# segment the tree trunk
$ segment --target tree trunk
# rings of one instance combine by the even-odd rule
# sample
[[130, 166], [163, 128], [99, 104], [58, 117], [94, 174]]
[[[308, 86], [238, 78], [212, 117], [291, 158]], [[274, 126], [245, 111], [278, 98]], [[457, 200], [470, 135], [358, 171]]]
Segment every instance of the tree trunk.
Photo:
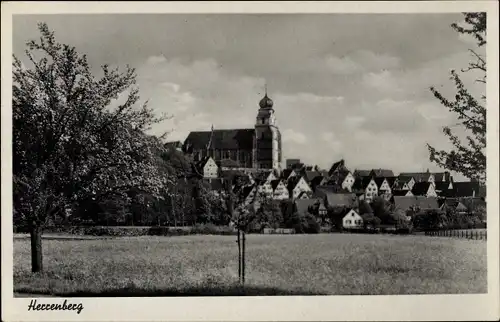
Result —
[[42, 244], [42, 227], [37, 224], [33, 224], [30, 229], [31, 249], [31, 256], [32, 272], [43, 272]]
[[242, 283], [244, 286], [245, 282], [245, 250], [246, 236], [245, 231], [243, 231], [242, 236]]

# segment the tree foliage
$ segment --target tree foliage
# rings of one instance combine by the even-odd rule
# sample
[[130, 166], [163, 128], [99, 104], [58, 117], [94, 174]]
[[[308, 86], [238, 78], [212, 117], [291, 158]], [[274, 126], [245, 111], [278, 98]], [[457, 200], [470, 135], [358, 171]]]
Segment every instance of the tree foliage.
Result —
[[[457, 70], [452, 70], [450, 79], [454, 82], [457, 92], [453, 99], [446, 98], [443, 94], [434, 87], [429, 88], [435, 97], [447, 108], [458, 116], [460, 123], [468, 133], [464, 144], [448, 125], [443, 128], [443, 132], [449, 139], [453, 147], [450, 151], [440, 150], [427, 144], [430, 155], [430, 160], [443, 168], [458, 172], [469, 178], [485, 183], [486, 177], [486, 158], [485, 154], [486, 148], [486, 97], [485, 93], [476, 98], [466, 86]], [[464, 13], [465, 24], [461, 25], [455, 23], [451, 27], [459, 33], [469, 35], [476, 39], [478, 49], [486, 44], [486, 12], [479, 13]], [[476, 82], [486, 84], [486, 58], [477, 50], [470, 49], [472, 60], [466, 68], [461, 70], [462, 73], [469, 72], [478, 74]]]
[[[106, 65], [101, 66], [102, 77], [94, 76], [85, 55], [79, 55], [74, 47], [58, 43], [46, 24], [40, 23], [39, 28], [41, 35], [40, 40], [27, 42], [26, 61], [13, 56], [13, 174], [15, 215], [32, 227], [37, 228], [37, 237], [41, 246], [40, 229], [50, 217], [63, 213], [66, 208], [88, 200], [99, 201], [112, 196], [129, 197], [125, 194], [131, 187], [151, 194], [159, 198], [171, 177], [158, 168], [159, 151], [163, 149], [159, 139], [145, 134], [151, 125], [161, 121], [146, 104], [136, 108], [139, 98], [135, 70], [127, 66], [123, 73]], [[121, 95], [126, 95], [122, 104], [112, 104]]]

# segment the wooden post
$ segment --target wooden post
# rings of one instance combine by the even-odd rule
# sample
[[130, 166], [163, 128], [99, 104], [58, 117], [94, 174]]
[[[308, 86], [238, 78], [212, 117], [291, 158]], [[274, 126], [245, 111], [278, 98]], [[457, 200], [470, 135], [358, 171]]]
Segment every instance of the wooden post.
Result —
[[241, 233], [240, 228], [238, 223], [237, 235], [238, 253], [238, 276], [239, 282], [241, 285], [242, 281], [242, 260], [241, 241], [241, 237], [240, 239]]
[[242, 240], [242, 283], [244, 286], [245, 282], [245, 251], [246, 235], [245, 231], [243, 231]]

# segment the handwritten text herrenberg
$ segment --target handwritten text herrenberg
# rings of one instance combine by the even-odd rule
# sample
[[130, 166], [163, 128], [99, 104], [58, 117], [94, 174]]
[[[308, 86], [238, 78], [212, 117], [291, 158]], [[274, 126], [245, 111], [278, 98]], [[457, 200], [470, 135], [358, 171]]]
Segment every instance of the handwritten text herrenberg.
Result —
[[37, 300], [31, 300], [31, 301], [28, 307], [28, 311], [32, 310], [35, 311], [41, 311], [45, 310], [60, 311], [73, 310], [77, 311], [77, 314], [81, 314], [79, 313], [83, 310], [83, 306], [82, 303], [76, 304], [67, 304], [67, 300], [66, 300], [61, 304], [57, 304], [53, 303], [49, 304], [37, 304]]

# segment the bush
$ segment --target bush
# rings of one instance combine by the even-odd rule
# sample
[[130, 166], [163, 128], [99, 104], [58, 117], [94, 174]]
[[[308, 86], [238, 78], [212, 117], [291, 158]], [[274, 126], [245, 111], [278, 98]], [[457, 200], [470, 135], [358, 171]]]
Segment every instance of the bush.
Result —
[[314, 216], [308, 216], [306, 220], [307, 220], [307, 225], [304, 230], [306, 234], [316, 234], [320, 233], [321, 229], [321, 227], [320, 225]]

